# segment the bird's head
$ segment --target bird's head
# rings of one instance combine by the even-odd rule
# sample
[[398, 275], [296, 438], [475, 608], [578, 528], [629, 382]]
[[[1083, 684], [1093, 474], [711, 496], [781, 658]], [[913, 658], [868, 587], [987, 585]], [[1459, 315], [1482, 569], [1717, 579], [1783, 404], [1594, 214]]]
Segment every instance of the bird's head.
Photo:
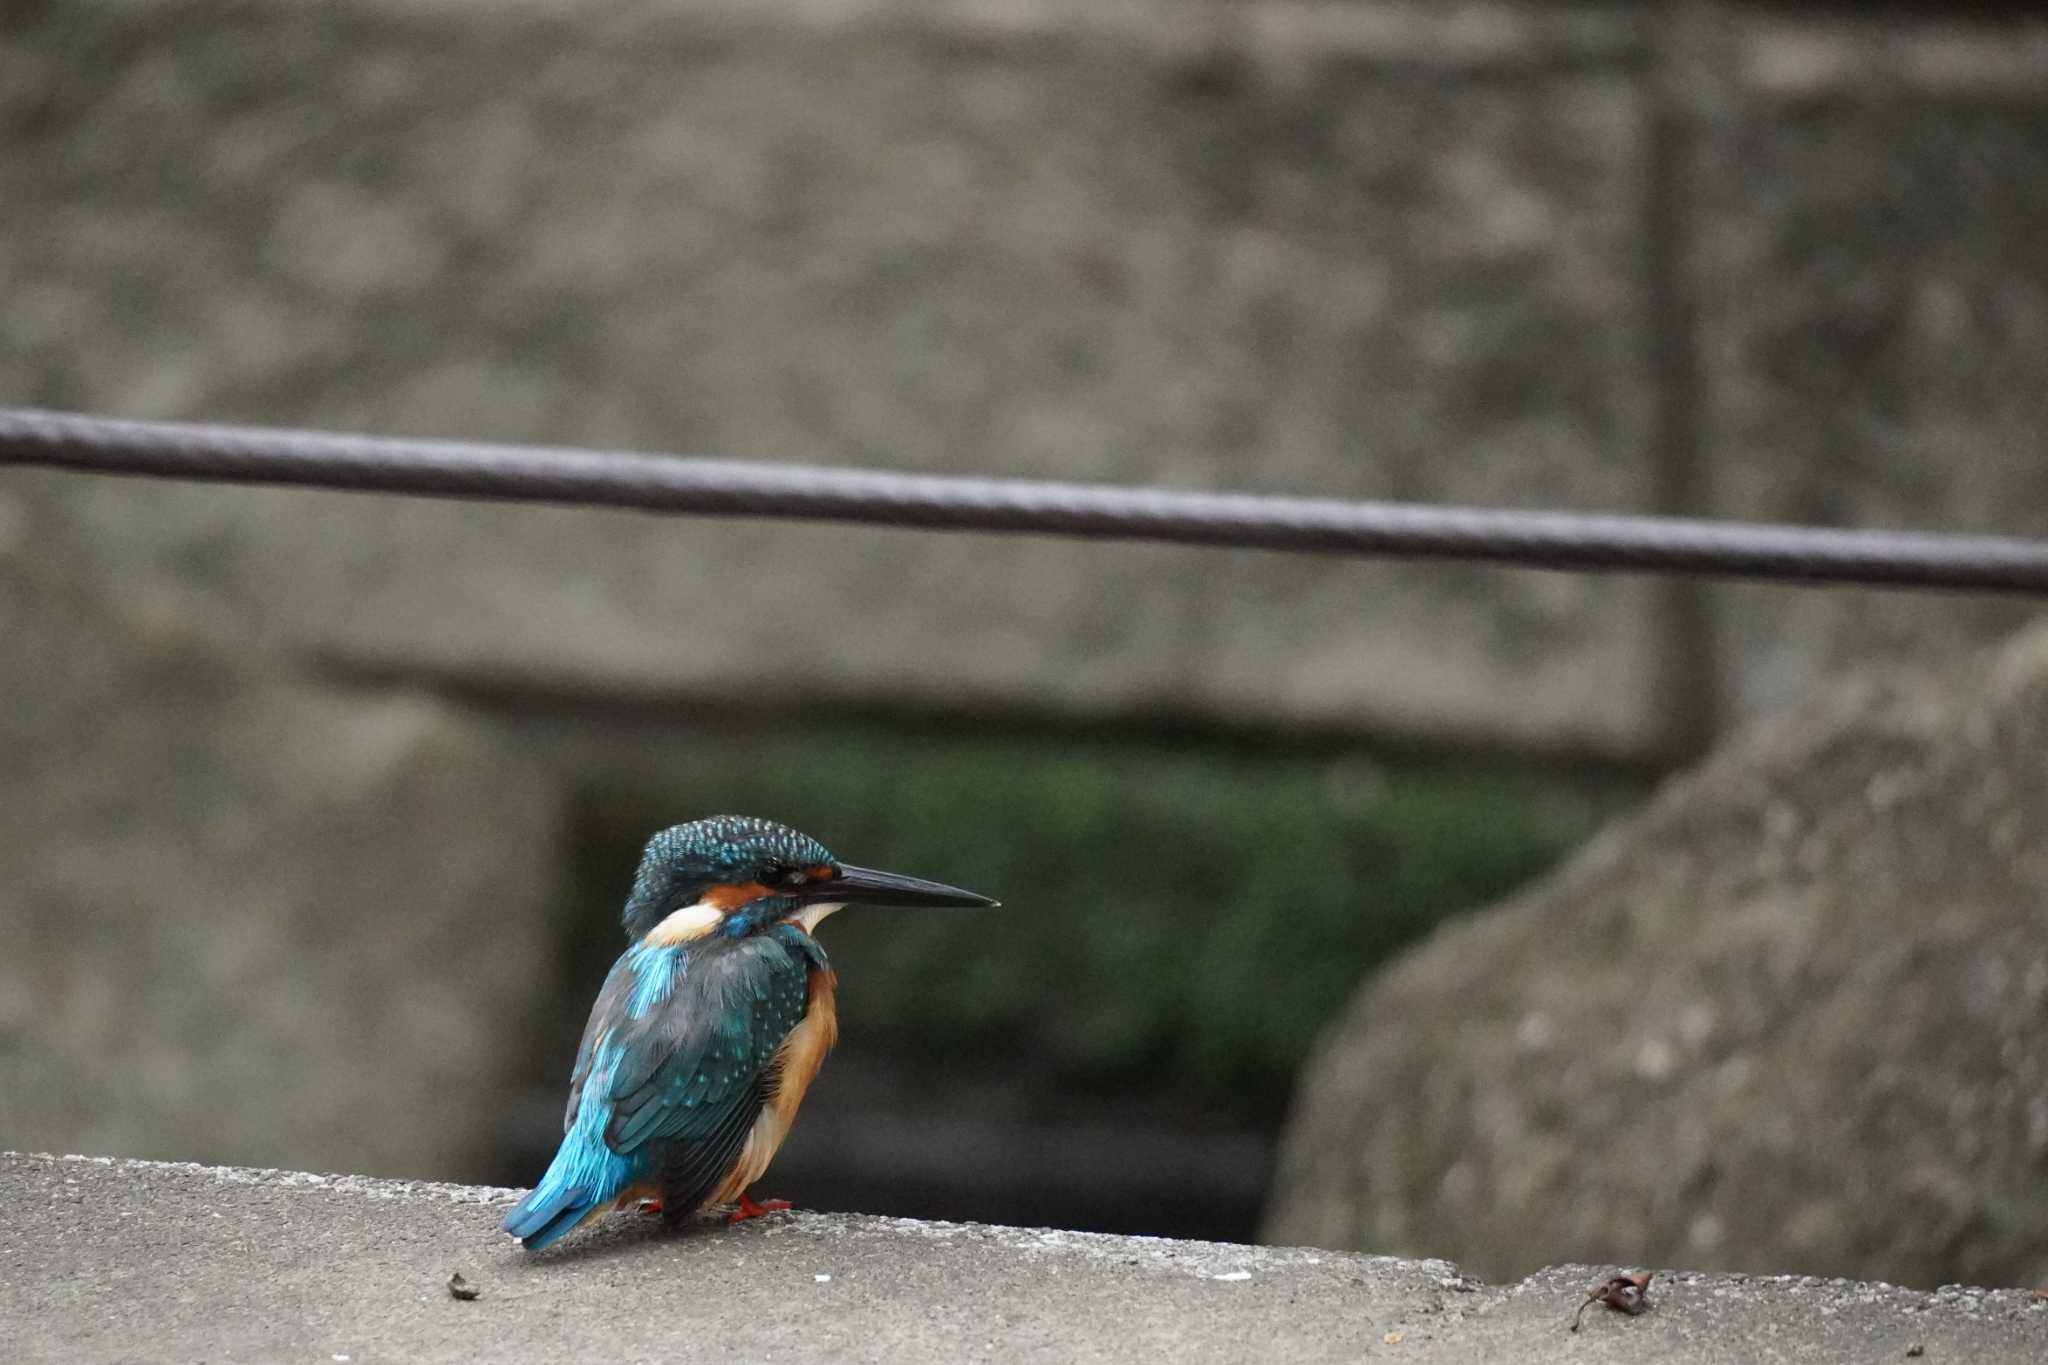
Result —
[[752, 817], [717, 816], [661, 830], [647, 843], [624, 913], [625, 929], [632, 940], [681, 943], [716, 934], [738, 937], [793, 920], [808, 931], [829, 914], [852, 903], [947, 907], [994, 906], [994, 900], [944, 884], [842, 864], [816, 840], [786, 826]]

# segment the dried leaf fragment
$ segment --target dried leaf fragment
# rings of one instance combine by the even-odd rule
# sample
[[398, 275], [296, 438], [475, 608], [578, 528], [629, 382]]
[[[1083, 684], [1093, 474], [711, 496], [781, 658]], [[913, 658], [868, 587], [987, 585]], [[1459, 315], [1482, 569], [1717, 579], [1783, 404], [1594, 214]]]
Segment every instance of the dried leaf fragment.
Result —
[[1653, 1276], [1649, 1271], [1637, 1274], [1613, 1276], [1593, 1287], [1575, 1313], [1569, 1330], [1576, 1332], [1579, 1328], [1584, 1308], [1597, 1302], [1605, 1304], [1609, 1309], [1631, 1315], [1639, 1314], [1649, 1308], [1648, 1289]]
[[451, 1275], [447, 1283], [448, 1292], [454, 1299], [462, 1301], [474, 1301], [480, 1296], [480, 1289], [466, 1281], [461, 1273], [457, 1272]]

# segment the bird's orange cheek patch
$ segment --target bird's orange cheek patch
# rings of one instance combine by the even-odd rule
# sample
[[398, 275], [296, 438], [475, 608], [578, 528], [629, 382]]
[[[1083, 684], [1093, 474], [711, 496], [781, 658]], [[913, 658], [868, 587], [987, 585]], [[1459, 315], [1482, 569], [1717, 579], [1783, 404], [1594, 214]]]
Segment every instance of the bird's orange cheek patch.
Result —
[[701, 902], [726, 913], [770, 894], [770, 888], [760, 882], [751, 882], [710, 887], [702, 895]]

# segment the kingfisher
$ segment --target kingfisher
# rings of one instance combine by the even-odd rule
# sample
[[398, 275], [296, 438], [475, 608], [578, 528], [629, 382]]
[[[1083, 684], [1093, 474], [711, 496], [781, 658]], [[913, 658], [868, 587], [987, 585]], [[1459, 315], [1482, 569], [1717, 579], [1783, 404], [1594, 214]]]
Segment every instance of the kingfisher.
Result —
[[612, 967], [596, 999], [574, 1063], [560, 1148], [539, 1183], [503, 1220], [503, 1229], [537, 1252], [601, 1213], [637, 1207], [675, 1223], [733, 1205], [732, 1222], [789, 1207], [785, 1200], [753, 1201], [746, 1191], [765, 1172], [837, 1036], [834, 973], [814, 934], [820, 920], [851, 903], [946, 907], [993, 907], [997, 901], [941, 883], [839, 863], [818, 841], [776, 822], [720, 815], [661, 830], [646, 845], [622, 916], [629, 945]]

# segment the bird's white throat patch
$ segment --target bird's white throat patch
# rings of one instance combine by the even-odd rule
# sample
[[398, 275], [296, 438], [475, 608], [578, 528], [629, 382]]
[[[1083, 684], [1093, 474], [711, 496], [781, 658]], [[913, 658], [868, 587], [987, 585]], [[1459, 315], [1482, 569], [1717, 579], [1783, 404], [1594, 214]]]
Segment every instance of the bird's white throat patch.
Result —
[[801, 926], [807, 934], [814, 932], [817, 925], [824, 919], [833, 913], [844, 908], [846, 903], [822, 903], [805, 906], [789, 918]]
[[[724, 921], [727, 912], [707, 902], [697, 902], [674, 911], [651, 929], [644, 938], [646, 943], [657, 946], [677, 946], [705, 938], [719, 928]], [[822, 920], [844, 907], [844, 903], [825, 903], [806, 906], [786, 918], [811, 933]]]

